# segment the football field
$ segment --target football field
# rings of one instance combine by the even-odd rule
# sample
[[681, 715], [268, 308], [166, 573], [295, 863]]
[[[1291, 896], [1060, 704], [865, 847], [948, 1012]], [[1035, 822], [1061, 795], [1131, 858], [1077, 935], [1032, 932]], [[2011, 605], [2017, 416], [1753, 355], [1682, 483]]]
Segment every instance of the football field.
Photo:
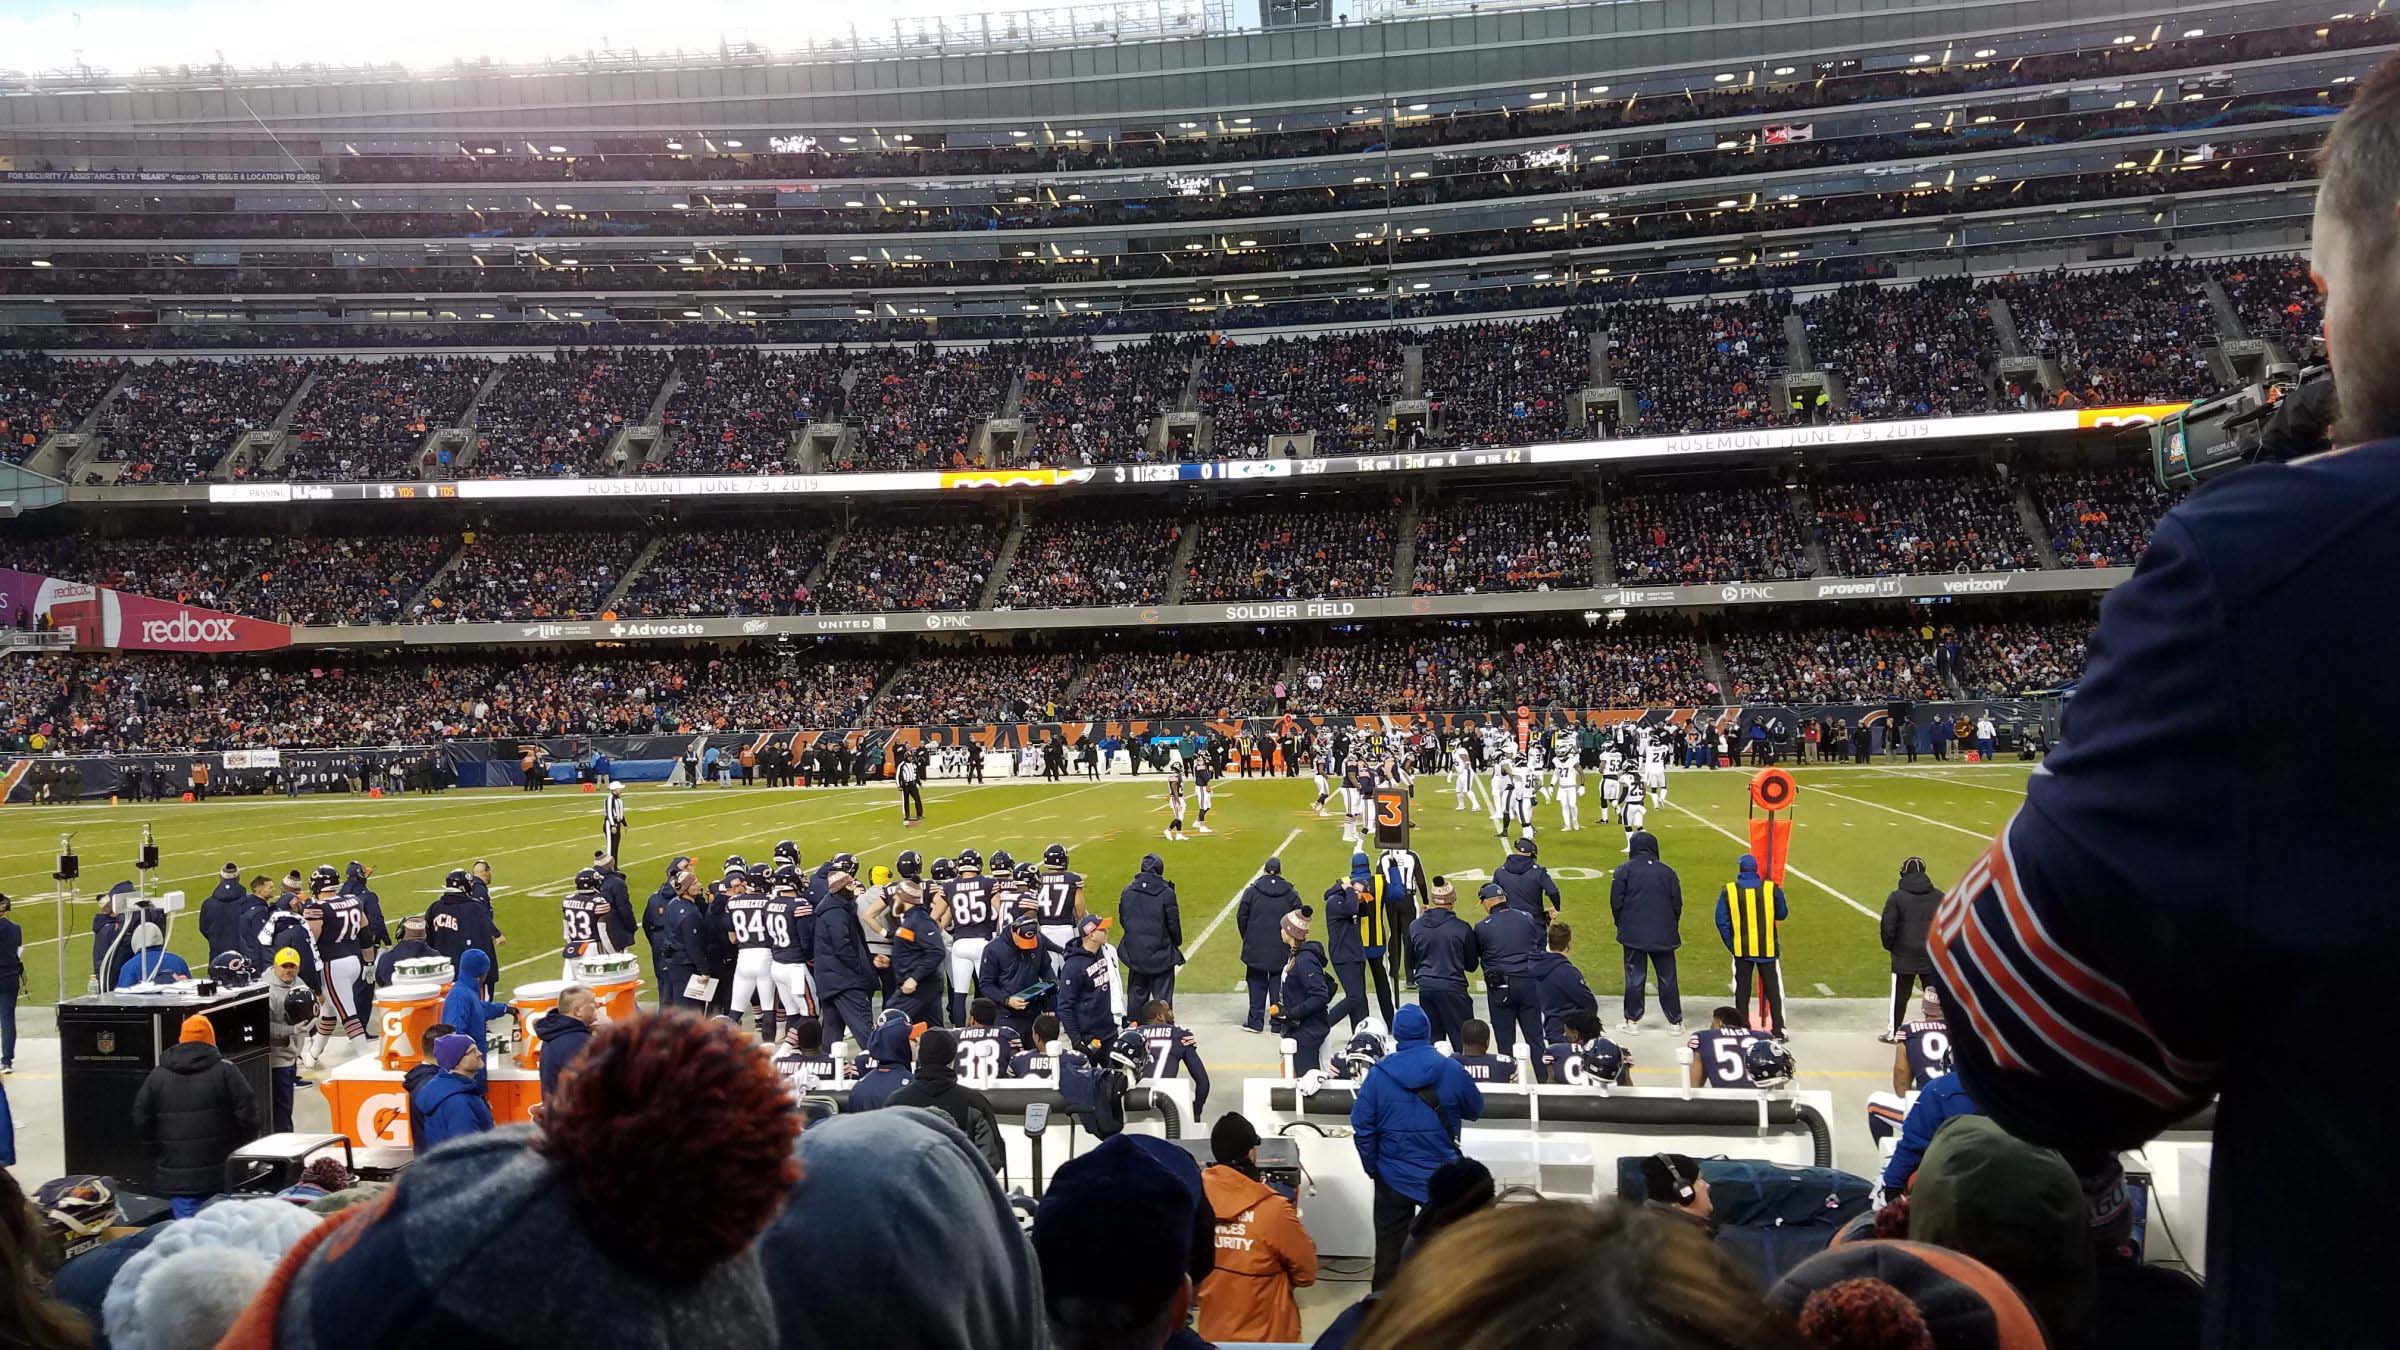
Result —
[[[152, 889], [184, 891], [192, 908], [177, 918], [171, 946], [201, 966], [195, 909], [229, 859], [248, 876], [365, 860], [390, 920], [422, 910], [449, 869], [483, 858], [492, 863], [505, 985], [558, 977], [558, 899], [600, 842], [598, 796], [556, 786], [542, 794], [496, 789], [378, 800], [345, 796], [0, 809], [0, 883], [26, 933], [24, 1001], [50, 1002], [58, 981], [60, 933], [50, 878], [61, 832], [73, 833], [84, 898], [67, 912], [65, 954], [69, 993], [80, 993], [91, 968], [92, 895], [133, 877], [143, 824], [154, 827], [163, 858]], [[765, 860], [777, 839], [797, 840], [808, 866], [845, 849], [872, 866], [913, 847], [929, 858], [967, 847], [1034, 860], [1053, 841], [1068, 847], [1094, 910], [1109, 914], [1144, 852], [1161, 853], [1182, 902], [1189, 992], [1227, 993], [1241, 981], [1232, 903], [1268, 855], [1281, 855], [1285, 874], [1311, 906], [1349, 867], [1339, 816], [1317, 817], [1310, 779], [1225, 779], [1217, 789], [1210, 833], [1179, 843], [1164, 840], [1163, 779], [1146, 775], [1060, 783], [928, 784], [926, 822], [904, 829], [893, 787], [790, 789], [631, 787], [625, 869], [638, 907], [676, 854], [692, 854], [712, 880], [728, 853]], [[1787, 875], [1792, 914], [1784, 930], [1787, 993], [1794, 997], [1881, 995], [1888, 987], [1876, 921], [1903, 857], [1921, 855], [1940, 887], [1957, 879], [2023, 798], [2027, 765], [1794, 766], [1801, 787]], [[1668, 802], [1650, 813], [1649, 828], [1683, 881], [1686, 999], [1705, 1008], [1725, 978], [1712, 905], [1747, 846], [1747, 770], [1673, 771]], [[1562, 832], [1555, 803], [1536, 811], [1540, 858], [1557, 879], [1576, 938], [1573, 953], [1597, 991], [1622, 987], [1606, 906], [1608, 871], [1624, 859], [1621, 827], [1598, 823], [1596, 775], [1587, 778], [1582, 831]], [[1455, 811], [1446, 775], [1419, 780], [1414, 843], [1429, 872], [1454, 878], [1463, 917], [1482, 917], [1473, 892], [1506, 856], [1485, 811]]]

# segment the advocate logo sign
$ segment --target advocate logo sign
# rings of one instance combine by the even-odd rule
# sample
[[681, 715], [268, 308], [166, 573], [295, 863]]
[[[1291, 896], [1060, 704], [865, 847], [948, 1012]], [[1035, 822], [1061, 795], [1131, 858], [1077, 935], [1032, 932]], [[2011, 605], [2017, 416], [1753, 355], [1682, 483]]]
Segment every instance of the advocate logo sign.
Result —
[[608, 626], [607, 633], [612, 638], [689, 637], [703, 635], [706, 626], [699, 622], [650, 622], [615, 623]]

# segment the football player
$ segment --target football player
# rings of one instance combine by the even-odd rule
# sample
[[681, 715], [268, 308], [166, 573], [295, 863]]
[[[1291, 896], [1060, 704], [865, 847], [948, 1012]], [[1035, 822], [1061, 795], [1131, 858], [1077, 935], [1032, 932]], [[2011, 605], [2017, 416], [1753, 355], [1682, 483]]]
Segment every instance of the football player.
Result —
[[960, 850], [951, 864], [956, 876], [942, 888], [950, 923], [950, 1010], [952, 1023], [966, 1023], [969, 1003], [984, 946], [993, 938], [1001, 917], [994, 883], [983, 875], [980, 851], [969, 848]]
[[310, 898], [301, 906], [300, 915], [315, 943], [322, 984], [320, 992], [320, 1016], [308, 1058], [318, 1059], [325, 1043], [337, 1028], [361, 1051], [367, 1042], [365, 1023], [357, 1005], [356, 988], [364, 967], [363, 954], [368, 915], [357, 894], [342, 892], [340, 878], [333, 868], [322, 864], [313, 872], [309, 887]]
[[1495, 837], [1505, 838], [1505, 823], [1509, 814], [1513, 780], [1513, 758], [1504, 751], [1491, 761], [1488, 786], [1489, 798], [1488, 807], [1490, 811]]
[[846, 1077], [845, 1067], [836, 1056], [825, 1053], [822, 1041], [822, 1024], [816, 1017], [794, 1018], [790, 1026], [787, 1049], [776, 1056], [775, 1063], [797, 1095], [804, 1095], [818, 1086], [839, 1083]]
[[1167, 792], [1167, 809], [1170, 816], [1170, 821], [1164, 836], [1171, 841], [1186, 841], [1188, 837], [1184, 832], [1185, 784], [1181, 765], [1171, 766]]
[[[1043, 1014], [1033, 1022], [1033, 1045], [1018, 1050], [1009, 1057], [1003, 1076], [1014, 1078], [1058, 1081], [1067, 1073], [1087, 1071], [1088, 1061], [1080, 1052], [1061, 1044], [1062, 1030], [1055, 1015]], [[1013, 1031], [1002, 1028], [1005, 1043], [1016, 1044]]]
[[1621, 821], [1623, 826], [1624, 852], [1630, 857], [1631, 837], [1646, 827], [1647, 808], [1634, 769], [1629, 765], [1620, 776]]
[[1902, 1025], [1895, 1050], [1893, 1070], [1893, 1091], [1904, 1094], [1920, 1088], [1931, 1078], [1950, 1071], [1950, 1039], [1938, 994], [1929, 986], [1922, 992], [1919, 1018]]
[[1602, 823], [1608, 823], [1621, 803], [1623, 795], [1623, 783], [1621, 779], [1622, 755], [1615, 749], [1613, 740], [1600, 756]]
[[1550, 1046], [1545, 1055], [1545, 1082], [1555, 1085], [1610, 1087], [1631, 1084], [1632, 1055], [1603, 1034], [1597, 1013], [1577, 1011], [1563, 1018], [1566, 1041]]
[[1643, 785], [1648, 789], [1650, 806], [1664, 805], [1667, 798], [1667, 764], [1668, 752], [1663, 742], [1653, 740], [1645, 746], [1642, 758]]
[[766, 887], [754, 887], [748, 871], [727, 875], [724, 884], [724, 898], [714, 914], [722, 939], [734, 950], [735, 958], [726, 1014], [738, 1027], [754, 1005], [758, 1011], [762, 1038], [773, 1038], [777, 1001], [772, 955], [777, 945], [769, 920], [771, 898]]
[[[999, 1006], [989, 998], [977, 997], [968, 1002], [966, 1024], [959, 1032], [955, 1063], [960, 1081], [980, 1089], [1009, 1074], [1011, 1064], [1024, 1048], [1022, 1037], [1014, 1027], [1001, 1023]], [[1046, 1026], [1051, 1041], [1057, 1037], [1056, 1017], [1044, 1013], [1031, 1024], [1038, 1040]]]
[[586, 867], [574, 876], [572, 892], [561, 899], [563, 980], [572, 983], [580, 979], [577, 963], [582, 956], [614, 952], [613, 935], [608, 922], [612, 908], [608, 897], [602, 893], [603, 881], [598, 869]]
[[1451, 784], [1453, 789], [1455, 810], [1464, 811], [1478, 803], [1478, 785], [1472, 768], [1470, 751], [1465, 737], [1461, 736], [1450, 743]]
[[778, 1004], [789, 1026], [795, 1028], [805, 1019], [814, 1020], [817, 1011], [812, 972], [814, 914], [794, 852], [795, 863], [778, 867], [771, 873], [765, 919], [771, 940], [770, 975]]
[[1559, 755], [1555, 758], [1552, 773], [1553, 784], [1561, 815], [1561, 830], [1566, 831], [1580, 831], [1580, 796], [1582, 789], [1579, 763], [1572, 752]]
[[1208, 825], [1208, 815], [1213, 803], [1213, 783], [1217, 775], [1211, 764], [1211, 757], [1203, 753], [1194, 763], [1192, 771], [1192, 781], [1197, 812], [1197, 819], [1194, 829], [1195, 833], [1214, 833], [1213, 829]]
[[1336, 776], [1336, 762], [1332, 749], [1328, 746], [1319, 750], [1314, 766], [1313, 780], [1316, 792], [1314, 811], [1320, 818], [1326, 815], [1325, 805], [1330, 795], [1332, 778]]
[[[1076, 926], [1086, 913], [1083, 895], [1084, 877], [1068, 869], [1069, 855], [1063, 844], [1053, 843], [1043, 851], [1041, 866], [1032, 889], [1033, 912], [1041, 926], [1044, 937], [1061, 949], [1069, 947], [1075, 939]], [[1205, 820], [1205, 788], [1201, 790], [1202, 816]]]
[[1710, 1026], [1690, 1035], [1677, 1058], [1688, 1067], [1688, 1083], [1694, 1087], [1736, 1088], [1750, 1086], [1748, 1055], [1750, 1048], [1763, 1038], [1749, 1028], [1739, 1008], [1723, 1005], [1713, 1010]]
[[1180, 1070], [1188, 1074], [1193, 1084], [1195, 1116], [1203, 1113], [1210, 1088], [1210, 1079], [1199, 1053], [1194, 1033], [1175, 1024], [1172, 1006], [1162, 1000], [1153, 1000], [1143, 1009], [1138, 1031], [1149, 1053], [1149, 1078], [1170, 1079]]
[[1455, 1062], [1477, 1083], [1513, 1083], [1517, 1081], [1517, 1064], [1511, 1057], [1490, 1053], [1491, 1031], [1489, 1024], [1480, 1019], [1470, 1019], [1461, 1028], [1462, 1052]]

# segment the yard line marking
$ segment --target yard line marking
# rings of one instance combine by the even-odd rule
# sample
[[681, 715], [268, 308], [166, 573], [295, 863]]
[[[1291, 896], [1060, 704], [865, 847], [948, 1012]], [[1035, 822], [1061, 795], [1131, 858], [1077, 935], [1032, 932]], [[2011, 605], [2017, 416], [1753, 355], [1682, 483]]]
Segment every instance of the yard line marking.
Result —
[[[1250, 875], [1228, 900], [1187, 950], [1186, 962], [1194, 961], [1213, 935], [1234, 912], [1242, 895], [1252, 883], [1265, 874], [1262, 862], [1262, 867]], [[1302, 829], [1295, 826], [1269, 856], [1278, 856], [1292, 845], [1302, 834]]]
[[554, 960], [561, 959], [563, 955], [563, 946], [501, 966], [500, 970], [503, 973], [544, 960]]
[[[1881, 776], [1924, 781], [1932, 781], [2005, 795], [2020, 797], [2027, 795], [2024, 789], [1994, 786], [1971, 781], [1948, 768], [1937, 767], [1917, 770], [1903, 770], [1888, 768], [1874, 768], [1867, 770]], [[1983, 766], [1962, 766], [1955, 768], [1972, 773], [2012, 767], [2007, 765]]]
[[1820, 795], [1873, 808], [1925, 824], [1954, 831], [1987, 842], [1993, 837], [1993, 832], [1974, 830], [1869, 800], [1850, 796], [1820, 786], [1815, 791]]
[[[1844, 903], [1869, 919], [1880, 922], [1881, 916], [1841, 891], [1797, 868], [1787, 865], [1785, 870]], [[1750, 845], [1747, 839], [1709, 820], [1679, 803], [1669, 802], [1674, 809], [1746, 848]]]
[[1822, 996], [1829, 997], [1835, 997], [1835, 991], [1825, 983], [1817, 982], [1813, 986]]

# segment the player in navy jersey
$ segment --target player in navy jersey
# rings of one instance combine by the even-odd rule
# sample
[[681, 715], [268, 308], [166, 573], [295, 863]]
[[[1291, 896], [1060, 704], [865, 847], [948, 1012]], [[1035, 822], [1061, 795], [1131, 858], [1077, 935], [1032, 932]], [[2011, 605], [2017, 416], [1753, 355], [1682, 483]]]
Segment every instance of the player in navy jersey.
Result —
[[1489, 1024], [1480, 1019], [1470, 1019], [1461, 1028], [1462, 1051], [1455, 1062], [1477, 1083], [1513, 1083], [1517, 1081], [1517, 1064], [1510, 1056], [1490, 1054], [1492, 1034]]
[[1076, 925], [1085, 913], [1082, 875], [1068, 869], [1069, 855], [1063, 844], [1052, 843], [1044, 851], [1041, 867], [1032, 891], [1033, 912], [1046, 938], [1064, 950], [1074, 941]]
[[1370, 1069], [1390, 1052], [1391, 1046], [1381, 1019], [1370, 1015], [1362, 1020], [1358, 1029], [1333, 1060], [1332, 1069], [1335, 1077], [1352, 1081], [1362, 1081]]
[[1171, 818], [1170, 823], [1165, 832], [1165, 838], [1174, 841], [1184, 841], [1188, 838], [1184, 832], [1185, 793], [1185, 781], [1180, 765], [1171, 768], [1167, 792], [1167, 809]]
[[357, 1005], [356, 988], [364, 968], [363, 955], [368, 918], [359, 896], [340, 892], [340, 878], [329, 865], [318, 867], [311, 882], [311, 898], [302, 905], [301, 916], [314, 940], [322, 977], [321, 1010], [316, 1043], [309, 1056], [314, 1059], [336, 1027], [360, 1047], [366, 1043], [365, 1023]]
[[1148, 1078], [1171, 1079], [1179, 1070], [1186, 1073], [1194, 1083], [1194, 1113], [1203, 1112], [1210, 1089], [1210, 1079], [1197, 1048], [1196, 1036], [1175, 1023], [1172, 1006], [1162, 1000], [1153, 1000], [1142, 1010], [1142, 1022], [1136, 1029], [1146, 1047], [1149, 1058]]
[[[1012, 1073], [1012, 1065], [1027, 1050], [1016, 1028], [1001, 1023], [999, 1006], [990, 998], [973, 998], [967, 1006], [967, 1024], [959, 1030], [955, 1062], [960, 1081], [974, 1087], [987, 1086]], [[1051, 1040], [1057, 1039], [1056, 1017], [1045, 1013], [1035, 1019], [1032, 1027], [1037, 1038], [1047, 1025]]]
[[797, 865], [778, 867], [770, 876], [765, 919], [772, 944], [769, 972], [778, 1005], [788, 1026], [796, 1026], [800, 1020], [818, 1015], [812, 973], [814, 909], [805, 892], [805, 880]]
[[1600, 1020], [1595, 1012], [1577, 1011], [1562, 1020], [1567, 1041], [1550, 1046], [1545, 1053], [1545, 1082], [1556, 1085], [1585, 1086], [1631, 1086], [1632, 1054], [1602, 1034]]
[[1689, 1068], [1688, 1082], [1694, 1087], [1743, 1088], [1752, 1086], [1747, 1064], [1748, 1049], [1760, 1036], [1749, 1028], [1740, 1010], [1730, 1006], [1720, 1006], [1713, 1011], [1711, 1025], [1689, 1037], [1679, 1057]]
[[1931, 1078], [1951, 1071], [1950, 1035], [1938, 994], [1929, 986], [1922, 992], [1919, 1018], [1901, 1025], [1894, 1060], [1893, 1083], [1894, 1092], [1903, 1093], [1922, 1088]]
[[978, 850], [962, 849], [951, 863], [956, 876], [942, 887], [942, 895], [950, 926], [950, 1010], [952, 1023], [964, 1025], [980, 959], [987, 943], [994, 937], [1001, 917], [995, 883], [983, 874], [983, 859]]
[[753, 889], [748, 873], [729, 876], [717, 918], [723, 936], [735, 953], [732, 983], [727, 1003], [727, 1013], [738, 1026], [753, 1006], [759, 1011], [761, 1034], [772, 1036], [776, 1010], [776, 994], [772, 968], [772, 954], [778, 944], [768, 917], [772, 899], [766, 889]]

